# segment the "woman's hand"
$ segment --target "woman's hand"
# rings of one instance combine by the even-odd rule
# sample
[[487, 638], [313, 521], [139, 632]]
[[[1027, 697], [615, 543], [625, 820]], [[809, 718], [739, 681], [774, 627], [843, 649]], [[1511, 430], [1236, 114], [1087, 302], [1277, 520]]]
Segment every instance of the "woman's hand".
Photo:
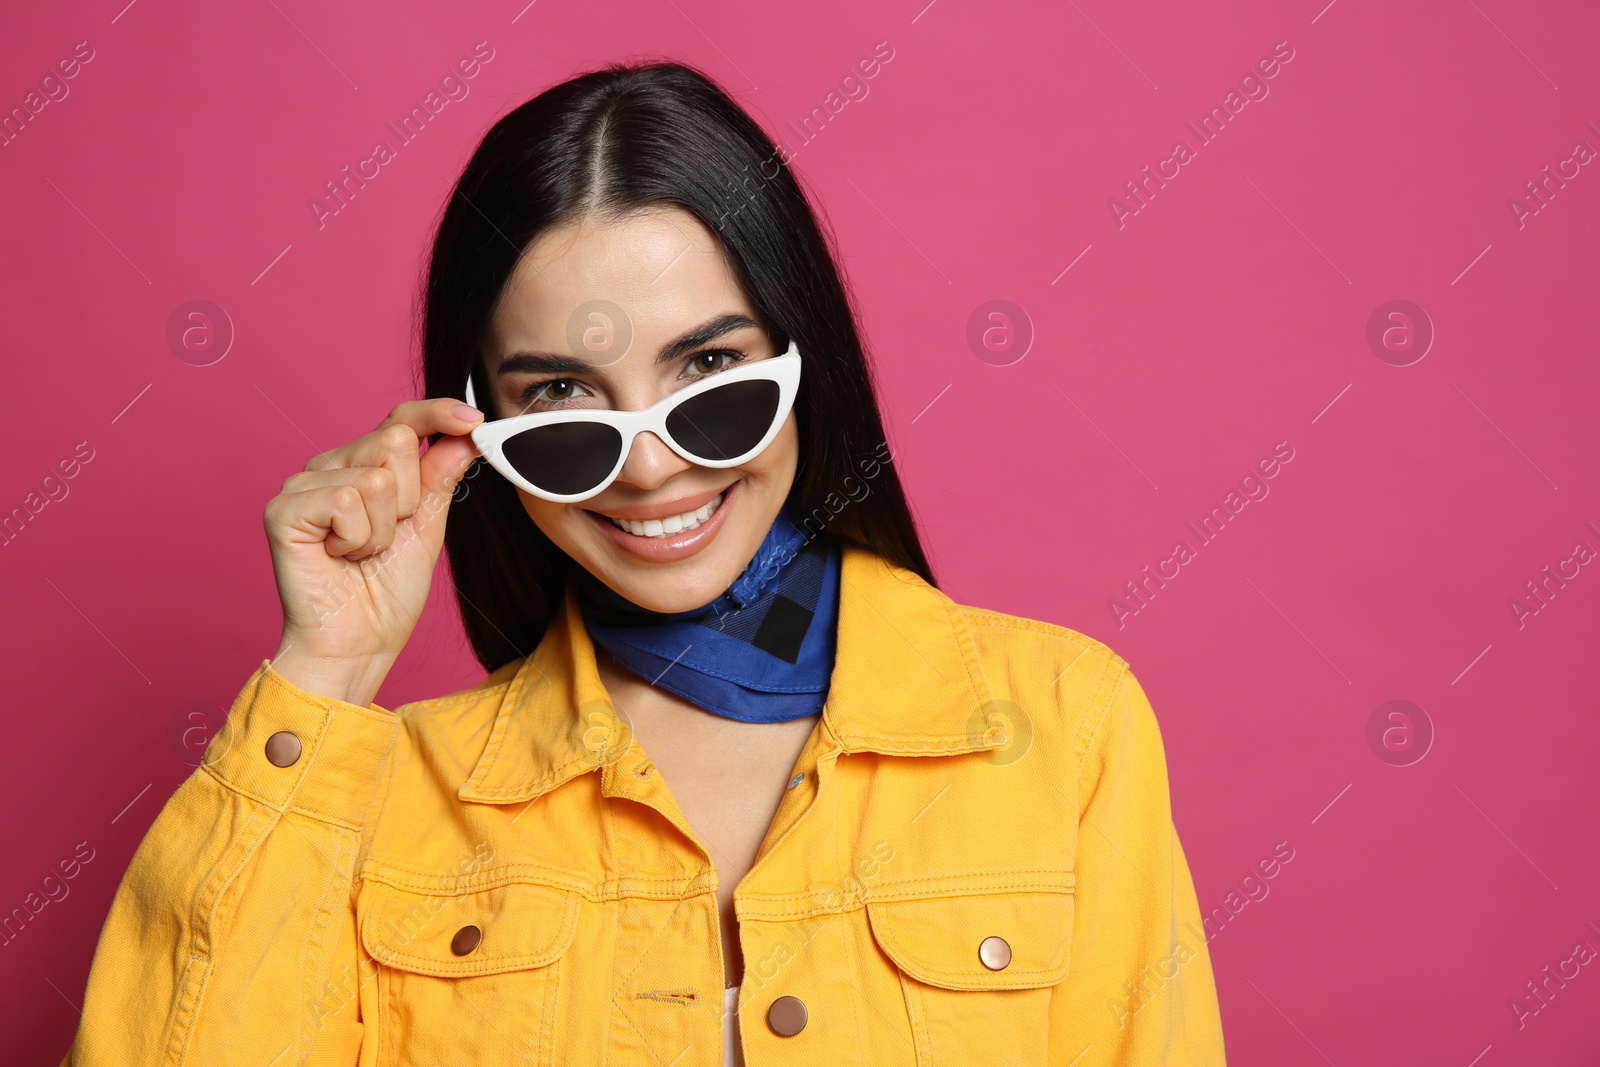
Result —
[[[272, 668], [303, 690], [368, 706], [421, 616], [443, 541], [448, 509], [454, 489], [479, 453], [467, 434], [482, 421], [482, 414], [457, 400], [444, 398], [400, 403], [374, 431], [310, 460], [304, 471], [290, 476], [265, 508], [264, 521], [284, 616], [283, 634]], [[420, 441], [436, 431], [448, 434], [419, 454]]]

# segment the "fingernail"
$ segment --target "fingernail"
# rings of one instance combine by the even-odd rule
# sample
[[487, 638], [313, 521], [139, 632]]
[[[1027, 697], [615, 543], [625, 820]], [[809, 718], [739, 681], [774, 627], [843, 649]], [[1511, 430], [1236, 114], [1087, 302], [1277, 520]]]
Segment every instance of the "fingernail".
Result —
[[464, 403], [457, 405], [453, 410], [454, 416], [461, 420], [470, 422], [483, 418], [483, 413], [479, 410]]

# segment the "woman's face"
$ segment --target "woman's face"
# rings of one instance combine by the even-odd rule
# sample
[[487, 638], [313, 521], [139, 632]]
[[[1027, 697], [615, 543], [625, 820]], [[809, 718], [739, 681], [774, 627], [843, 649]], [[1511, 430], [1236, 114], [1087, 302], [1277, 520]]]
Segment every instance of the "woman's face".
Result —
[[[532, 241], [503, 291], [484, 344], [491, 394], [483, 405], [492, 416], [586, 408], [643, 409], [713, 373], [777, 355], [709, 229], [682, 209], [662, 207], [614, 219], [585, 215]], [[637, 435], [618, 478], [599, 495], [578, 503], [553, 503], [518, 489], [524, 508], [540, 529], [574, 560], [626, 599], [656, 611], [675, 612], [701, 607], [725, 591], [751, 561], [791, 488], [799, 456], [796, 418], [792, 410], [769, 447], [740, 467], [714, 469], [687, 462], [651, 432]], [[620, 528], [612, 518], [651, 523], [643, 536]], [[655, 521], [677, 516], [684, 528], [667, 535]]]

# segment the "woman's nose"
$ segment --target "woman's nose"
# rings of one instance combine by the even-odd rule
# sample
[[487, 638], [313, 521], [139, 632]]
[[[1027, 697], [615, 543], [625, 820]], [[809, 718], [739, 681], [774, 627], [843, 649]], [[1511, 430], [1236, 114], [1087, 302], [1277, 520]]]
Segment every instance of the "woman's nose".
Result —
[[692, 465], [667, 446], [654, 432], [644, 431], [635, 436], [618, 480], [643, 489], [653, 489]]

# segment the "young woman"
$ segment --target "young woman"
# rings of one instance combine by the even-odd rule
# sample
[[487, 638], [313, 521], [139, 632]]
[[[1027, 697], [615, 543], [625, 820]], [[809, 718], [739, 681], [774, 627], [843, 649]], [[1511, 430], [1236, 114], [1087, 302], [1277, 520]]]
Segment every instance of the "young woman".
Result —
[[[280, 648], [250, 676], [201, 766], [167, 803], [131, 863], [101, 935], [72, 1064], [610, 1065], [831, 1064], [1222, 1065], [1218, 1004], [1193, 886], [1171, 819], [1163, 752], [1152, 709], [1123, 659], [1074, 630], [954, 603], [936, 587], [891, 461], [849, 301], [811, 209], [773, 141], [717, 87], [692, 69], [663, 64], [604, 69], [555, 86], [498, 121], [465, 167], [439, 224], [423, 297], [425, 399], [398, 405], [375, 431], [312, 459], [267, 505], [264, 517], [285, 618]], [[472, 689], [387, 710], [371, 703], [423, 610], [441, 548], [471, 644], [488, 676]]]

